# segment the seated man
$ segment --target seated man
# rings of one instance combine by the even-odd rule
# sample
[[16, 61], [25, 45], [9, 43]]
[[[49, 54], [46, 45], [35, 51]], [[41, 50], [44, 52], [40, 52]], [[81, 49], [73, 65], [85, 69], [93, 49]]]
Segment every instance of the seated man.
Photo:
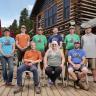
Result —
[[42, 61], [42, 57], [40, 52], [35, 49], [36, 47], [35, 43], [33, 42], [31, 42], [31, 49], [25, 52], [24, 58], [23, 62], [24, 60], [24, 64], [22, 64], [19, 68], [18, 66], [17, 73], [17, 86], [15, 91], [14, 89], [14, 93], [16, 93], [20, 91], [22, 91], [22, 76], [23, 72], [27, 70], [33, 72], [33, 77], [34, 81], [35, 85], [34, 83], [36, 92], [38, 95], [40, 93], [39, 78], [38, 73], [37, 64]]
[[55, 84], [55, 80], [59, 77], [61, 72], [62, 72], [62, 69], [64, 65], [65, 60], [64, 56], [63, 51], [62, 52], [59, 48], [58, 42], [56, 41], [52, 41], [52, 43], [50, 44], [52, 44], [51, 48], [49, 48], [45, 54], [44, 61], [45, 68], [45, 72], [48, 76], [49, 80], [50, 80], [52, 81], [48, 83], [50, 84]]
[[[86, 90], [88, 90], [88, 87], [85, 83], [85, 77], [88, 71], [88, 70], [85, 64], [84, 63], [86, 59], [85, 57], [85, 53], [83, 49], [80, 49], [80, 42], [75, 42], [74, 45], [74, 49], [70, 50], [68, 53], [68, 64], [69, 62], [68, 69], [69, 75], [72, 77], [75, 82], [75, 87], [79, 87], [78, 86]], [[80, 73], [78, 74], [78, 78], [75, 72], [76, 71], [80, 71]]]

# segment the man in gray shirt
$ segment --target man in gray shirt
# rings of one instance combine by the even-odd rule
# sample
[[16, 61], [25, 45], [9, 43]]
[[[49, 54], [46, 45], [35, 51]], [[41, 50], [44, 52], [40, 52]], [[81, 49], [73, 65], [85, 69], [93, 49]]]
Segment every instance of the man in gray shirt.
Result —
[[92, 27], [89, 25], [87, 25], [83, 28], [85, 28], [85, 36], [84, 34], [81, 38], [81, 44], [82, 48], [86, 51], [86, 57], [88, 61], [88, 62], [90, 65], [92, 70], [93, 76], [93, 80], [96, 84], [96, 34], [95, 36], [92, 32]]

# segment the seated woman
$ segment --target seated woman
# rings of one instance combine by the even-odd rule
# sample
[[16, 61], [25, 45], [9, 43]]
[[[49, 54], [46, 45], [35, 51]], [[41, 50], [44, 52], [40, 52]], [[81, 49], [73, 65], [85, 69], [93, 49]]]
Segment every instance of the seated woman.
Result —
[[59, 48], [59, 46], [57, 42], [58, 41], [52, 41], [51, 45], [52, 45], [50, 49], [49, 48], [45, 54], [44, 61], [45, 68], [45, 72], [48, 76], [48, 78], [52, 81], [49, 83], [54, 84], [55, 84], [56, 79], [60, 76], [60, 74], [62, 71], [62, 69], [64, 65], [65, 60], [64, 56], [63, 51], [62, 52]]

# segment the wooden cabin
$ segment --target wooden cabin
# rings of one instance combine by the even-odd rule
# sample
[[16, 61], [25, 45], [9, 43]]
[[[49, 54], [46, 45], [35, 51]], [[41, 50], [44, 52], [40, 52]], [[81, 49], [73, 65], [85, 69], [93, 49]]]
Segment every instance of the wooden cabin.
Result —
[[34, 5], [33, 9], [30, 16], [31, 19], [34, 20], [34, 27], [35, 31], [38, 27], [42, 26], [44, 28], [46, 36], [47, 35], [52, 34], [52, 29], [55, 25], [56, 26], [59, 28], [61, 34], [67, 34], [69, 29], [71, 19], [72, 21], [73, 19], [76, 23], [76, 29], [79, 34], [80, 30], [80, 25], [84, 22], [89, 21], [91, 19], [96, 18], [96, 0], [36, 0], [36, 1]]

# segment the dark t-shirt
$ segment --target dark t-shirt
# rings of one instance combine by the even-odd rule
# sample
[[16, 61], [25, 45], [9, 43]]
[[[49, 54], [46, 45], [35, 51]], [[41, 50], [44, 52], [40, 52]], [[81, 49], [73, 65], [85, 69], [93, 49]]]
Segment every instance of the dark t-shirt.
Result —
[[53, 41], [57, 41], [60, 46], [60, 42], [62, 42], [62, 38], [58, 33], [57, 35], [53, 35], [49, 37], [48, 42], [49, 43], [51, 43]]

